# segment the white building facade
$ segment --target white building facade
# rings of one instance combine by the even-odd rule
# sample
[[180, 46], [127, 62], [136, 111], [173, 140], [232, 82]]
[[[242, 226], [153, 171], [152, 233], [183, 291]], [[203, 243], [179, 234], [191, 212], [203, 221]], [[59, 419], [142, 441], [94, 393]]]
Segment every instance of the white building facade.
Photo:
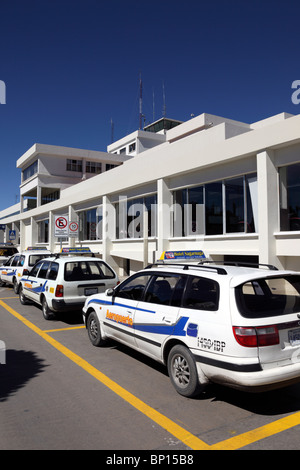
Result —
[[[76, 152], [61, 148], [32, 148], [18, 160], [17, 165], [22, 170], [21, 197], [34, 189], [38, 204], [33, 208], [20, 204], [0, 212], [0, 224], [5, 227], [4, 235], [7, 242], [11, 229], [16, 231], [19, 248], [24, 249], [30, 245], [39, 245], [56, 252], [63, 246], [88, 246], [116, 268], [121, 276], [129, 274], [158, 259], [165, 250], [204, 250], [205, 256], [217, 261], [238, 259], [275, 265], [279, 268], [300, 270], [300, 117], [283, 113], [259, 122], [247, 124], [204, 113], [184, 123], [176, 122], [176, 127], [166, 126], [157, 133], [152, 128], [134, 133], [108, 147], [108, 152], [98, 152], [101, 161], [112, 165], [109, 171], [93, 174], [90, 179], [80, 175], [77, 181], [65, 180], [70, 176], [57, 171], [56, 158], [60, 159], [62, 169], [68, 160], [77, 160]], [[59, 239], [55, 235], [55, 217], [67, 215], [69, 220], [78, 224], [79, 230], [77, 237]], [[43, 199], [43, 195], [52, 194], [46, 189], [47, 185], [51, 190], [59, 185], [59, 197], [54, 200]], [[33, 167], [34, 173], [24, 180], [24, 169], [38, 160], [38, 171]], [[85, 156], [85, 161], [93, 161], [92, 154]]]

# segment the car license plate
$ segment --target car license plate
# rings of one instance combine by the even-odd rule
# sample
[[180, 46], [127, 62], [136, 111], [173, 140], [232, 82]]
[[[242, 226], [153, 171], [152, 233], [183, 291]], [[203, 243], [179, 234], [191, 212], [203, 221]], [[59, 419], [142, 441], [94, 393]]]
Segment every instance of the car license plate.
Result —
[[84, 290], [86, 296], [88, 296], [98, 293], [98, 291], [97, 287], [93, 288], [85, 288], [85, 292]]
[[290, 343], [292, 346], [299, 345], [300, 343], [300, 329], [295, 329], [297, 330], [290, 330], [289, 333], [289, 339]]

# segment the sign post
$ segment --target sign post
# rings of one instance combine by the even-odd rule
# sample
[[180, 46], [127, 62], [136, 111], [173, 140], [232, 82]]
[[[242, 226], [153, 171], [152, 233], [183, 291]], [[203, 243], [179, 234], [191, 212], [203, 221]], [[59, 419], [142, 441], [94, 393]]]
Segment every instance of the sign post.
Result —
[[54, 231], [54, 236], [60, 238], [60, 248], [62, 248], [62, 240], [63, 238], [67, 238], [69, 235], [69, 220], [68, 216], [55, 216], [55, 222], [54, 227], [55, 233]]

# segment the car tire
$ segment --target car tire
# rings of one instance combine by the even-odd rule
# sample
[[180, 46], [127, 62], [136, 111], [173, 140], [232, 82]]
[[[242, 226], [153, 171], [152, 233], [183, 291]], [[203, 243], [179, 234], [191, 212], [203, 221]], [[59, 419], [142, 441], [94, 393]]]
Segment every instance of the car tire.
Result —
[[45, 320], [50, 320], [54, 319], [55, 315], [54, 312], [51, 311], [48, 305], [45, 296], [42, 301], [42, 310], [43, 316]]
[[194, 358], [187, 347], [178, 344], [171, 349], [168, 358], [168, 371], [171, 382], [175, 389], [179, 394], [189, 398], [196, 396], [202, 391], [202, 387], [199, 382], [197, 370]]
[[97, 315], [95, 311], [92, 311], [89, 315], [87, 321], [86, 328], [87, 326], [88, 335], [91, 342], [96, 347], [102, 346], [107, 342], [102, 338], [100, 324]]
[[17, 294], [19, 293], [19, 285], [15, 277], [13, 284], [13, 289], [16, 295]]
[[27, 305], [29, 302], [25, 296], [23, 290], [22, 285], [20, 285], [19, 290], [19, 299], [21, 304], [23, 305]]

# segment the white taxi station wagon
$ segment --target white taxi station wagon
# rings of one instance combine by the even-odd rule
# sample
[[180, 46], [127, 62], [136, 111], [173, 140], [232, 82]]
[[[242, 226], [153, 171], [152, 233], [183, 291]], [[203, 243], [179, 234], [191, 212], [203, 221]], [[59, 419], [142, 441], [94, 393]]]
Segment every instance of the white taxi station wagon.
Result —
[[18, 293], [19, 288], [19, 284], [21, 277], [27, 273], [38, 261], [46, 257], [52, 255], [50, 251], [43, 248], [35, 247], [29, 247], [20, 253], [17, 253], [10, 257], [0, 268], [0, 275], [1, 283], [3, 284], [13, 285], [15, 293]]
[[83, 316], [90, 340], [96, 346], [100, 346], [109, 338], [119, 341], [166, 365], [172, 383], [179, 394], [189, 397], [199, 394], [206, 384], [214, 382], [244, 390], [257, 392], [288, 385], [300, 380], [300, 272], [278, 270], [271, 266], [249, 267], [245, 266], [215, 265], [204, 260], [198, 264], [157, 263], [131, 276], [115, 288], [88, 298], [83, 309]]
[[19, 294], [20, 302], [24, 305], [30, 300], [42, 306], [43, 317], [48, 320], [53, 318], [57, 312], [69, 312], [81, 310], [87, 296], [104, 291], [109, 288], [115, 287], [119, 282], [116, 274], [112, 268], [100, 258], [95, 257], [89, 248], [64, 248], [62, 252], [43, 259], [38, 262], [27, 275], [23, 275], [20, 281]]

